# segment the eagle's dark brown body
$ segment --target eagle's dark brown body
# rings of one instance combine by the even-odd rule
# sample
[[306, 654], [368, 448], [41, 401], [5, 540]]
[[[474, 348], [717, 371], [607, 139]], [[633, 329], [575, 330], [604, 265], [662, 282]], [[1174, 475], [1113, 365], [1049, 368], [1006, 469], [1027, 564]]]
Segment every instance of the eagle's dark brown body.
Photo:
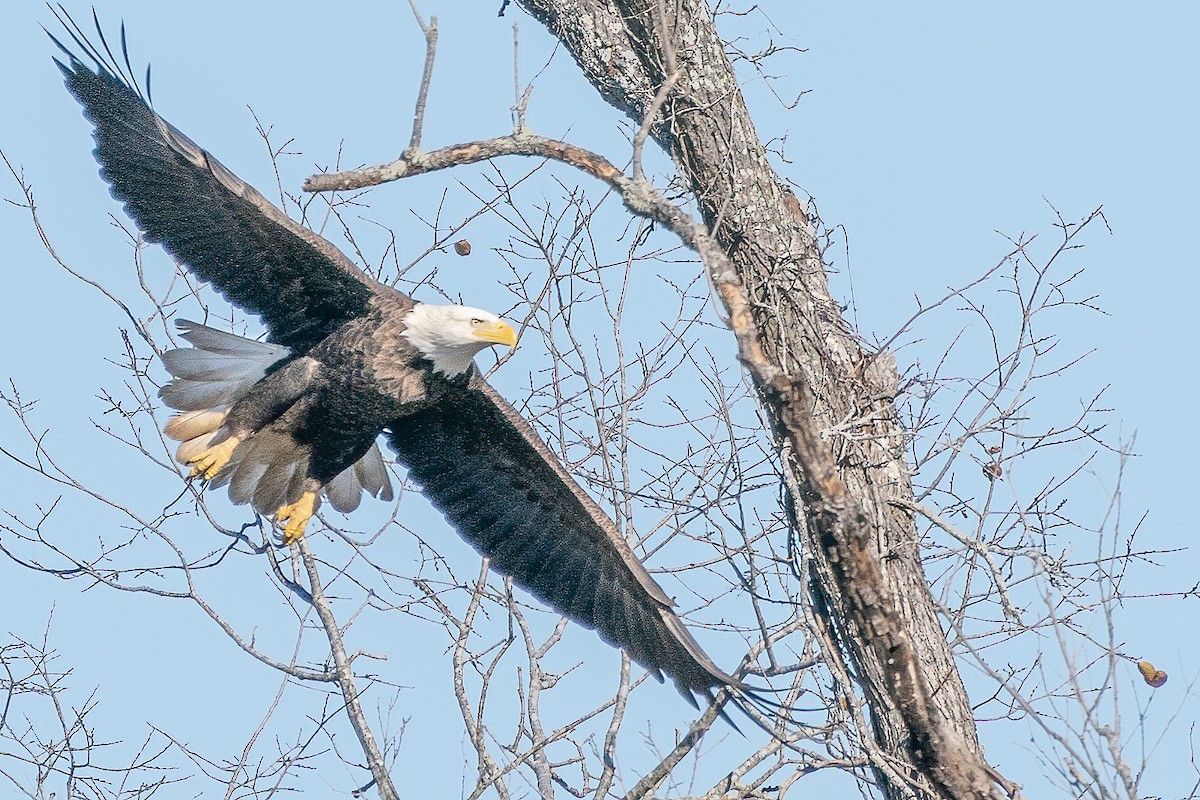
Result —
[[[225, 426], [233, 433], [245, 439], [268, 424], [287, 429], [298, 445], [310, 451], [309, 475], [324, 485], [364, 455], [386, 425], [435, 401], [446, 389], [447, 379], [433, 372], [428, 361], [402, 336], [389, 336], [383, 320], [402, 318], [414, 305], [409, 298], [384, 286], [377, 287], [381, 296], [369, 303], [367, 313], [344, 324], [304, 354], [292, 357], [270, 370], [260, 383], [231, 407]], [[258, 509], [269, 514], [281, 504]], [[385, 297], [390, 290], [395, 298]]]

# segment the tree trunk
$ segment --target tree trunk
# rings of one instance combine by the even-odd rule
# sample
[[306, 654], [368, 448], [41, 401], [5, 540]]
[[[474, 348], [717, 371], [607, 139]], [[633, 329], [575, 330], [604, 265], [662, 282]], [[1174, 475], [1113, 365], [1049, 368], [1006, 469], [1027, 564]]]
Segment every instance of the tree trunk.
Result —
[[789, 483], [795, 519], [801, 520], [813, 606], [837, 644], [823, 654], [859, 683], [870, 711], [875, 741], [865, 748], [887, 797], [994, 797], [996, 776], [983, 760], [970, 706], [923, 574], [914, 520], [904, 504], [912, 499], [911, 477], [904, 456], [905, 435], [892, 402], [898, 382], [893, 358], [863, 351], [832, 296], [808, 212], [773, 171], [756, 133], [707, 4], [701, 0], [673, 0], [663, 10], [648, 0], [517, 0], [569, 49], [586, 77], [607, 101], [640, 124], [663, 83], [678, 70], [677, 81], [663, 104], [650, 134], [671, 156], [696, 199], [705, 224], [730, 259], [748, 300], [762, 350], [779, 375], [773, 382], [755, 378], [761, 400], [771, 418]]

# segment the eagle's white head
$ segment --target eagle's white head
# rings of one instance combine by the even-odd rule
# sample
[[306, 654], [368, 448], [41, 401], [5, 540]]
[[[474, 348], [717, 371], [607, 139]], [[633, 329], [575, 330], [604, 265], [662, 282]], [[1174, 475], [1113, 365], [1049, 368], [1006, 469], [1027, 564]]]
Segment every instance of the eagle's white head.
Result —
[[514, 347], [518, 337], [512, 326], [492, 313], [480, 309], [458, 305], [434, 305], [418, 303], [404, 319], [406, 330], [402, 333], [422, 355], [433, 363], [434, 370], [450, 376], [458, 375], [469, 369], [476, 354], [487, 347], [498, 344]]

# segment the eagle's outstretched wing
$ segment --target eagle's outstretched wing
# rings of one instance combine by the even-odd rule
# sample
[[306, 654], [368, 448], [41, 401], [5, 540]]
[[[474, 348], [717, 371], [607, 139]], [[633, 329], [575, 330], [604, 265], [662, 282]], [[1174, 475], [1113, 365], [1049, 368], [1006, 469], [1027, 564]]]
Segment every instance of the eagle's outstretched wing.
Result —
[[150, 108], [132, 76], [127, 55], [117, 60], [96, 24], [101, 47], [94, 47], [65, 12], [54, 11], [91, 66], [55, 38], [67, 61], [57, 61], [68, 86], [95, 127], [96, 155], [104, 179], [149, 240], [158, 242], [202, 280], [211, 282], [227, 300], [261, 317], [273, 340], [301, 354], [348, 320], [364, 314], [376, 284], [332, 244], [290, 218]]
[[710, 659], [673, 611], [671, 600], [655, 582], [608, 517], [572, 478], [528, 423], [484, 381], [474, 374], [466, 390], [448, 392], [435, 406], [396, 421], [384, 435], [423, 493], [446, 517], [453, 527], [502, 573], [577, 622], [597, 630], [608, 642], [625, 649], [633, 659], [660, 676], [670, 677], [689, 700], [692, 692], [711, 697], [712, 690], [725, 685], [744, 688]]

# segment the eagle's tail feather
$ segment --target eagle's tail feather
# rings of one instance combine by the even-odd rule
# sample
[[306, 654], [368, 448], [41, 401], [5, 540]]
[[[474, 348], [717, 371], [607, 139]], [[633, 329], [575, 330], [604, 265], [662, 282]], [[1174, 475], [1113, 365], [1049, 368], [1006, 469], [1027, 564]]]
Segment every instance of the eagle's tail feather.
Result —
[[394, 498], [389, 472], [376, 442], [353, 467], [357, 478], [363, 488], [370, 494], [386, 502], [391, 502]]
[[325, 496], [336, 510], [343, 513], [350, 513], [358, 507], [364, 490], [369, 494], [388, 502], [394, 499], [389, 473], [377, 444], [372, 444], [371, 448], [356, 463], [339, 474], [325, 486]]
[[193, 462], [200, 453], [208, 449], [215, 441], [219, 432], [219, 427], [206, 433], [200, 434], [182, 443], [177, 450], [176, 459], [180, 464], [187, 465]]
[[228, 407], [213, 407], [180, 413], [172, 416], [164, 428], [164, 433], [173, 440], [185, 443], [200, 436], [214, 432], [223, 424], [228, 412]]
[[353, 466], [340, 473], [324, 487], [325, 495], [336, 510], [347, 514], [357, 509], [361, 501], [363, 485], [357, 474], [357, 469]]
[[257, 432], [238, 447], [227, 466], [210, 483], [210, 488], [219, 488], [227, 484], [230, 486], [230, 499], [237, 504], [250, 503], [258, 513], [273, 514], [279, 507], [299, 500], [308, 468], [309, 454], [286, 432], [266, 428]]
[[[270, 367], [290, 354], [287, 348], [234, 335], [190, 321], [180, 320], [181, 336], [193, 346], [166, 351], [161, 355], [165, 367], [174, 379], [158, 392], [167, 405], [182, 412], [172, 417], [163, 429], [167, 436], [181, 442], [175, 458], [182, 464], [190, 464], [230, 433], [223, 426], [230, 406], [246, 394], [266, 373]], [[289, 437], [264, 429], [237, 446], [230, 461], [210, 481], [211, 489], [230, 484], [230, 497], [237, 504], [250, 502], [259, 513], [269, 514], [299, 498], [309, 456]], [[389, 474], [378, 445], [374, 443], [363, 458], [331, 480], [323, 492], [335, 509], [346, 514], [358, 508], [363, 490], [388, 502], [394, 498]]]
[[194, 411], [232, 404], [263, 378], [270, 367], [290, 354], [287, 348], [238, 336], [185, 320], [179, 320], [176, 325], [182, 330], [182, 337], [193, 346], [165, 351], [161, 357], [165, 367], [174, 379], [160, 389], [159, 395], [168, 406], [183, 411]]

